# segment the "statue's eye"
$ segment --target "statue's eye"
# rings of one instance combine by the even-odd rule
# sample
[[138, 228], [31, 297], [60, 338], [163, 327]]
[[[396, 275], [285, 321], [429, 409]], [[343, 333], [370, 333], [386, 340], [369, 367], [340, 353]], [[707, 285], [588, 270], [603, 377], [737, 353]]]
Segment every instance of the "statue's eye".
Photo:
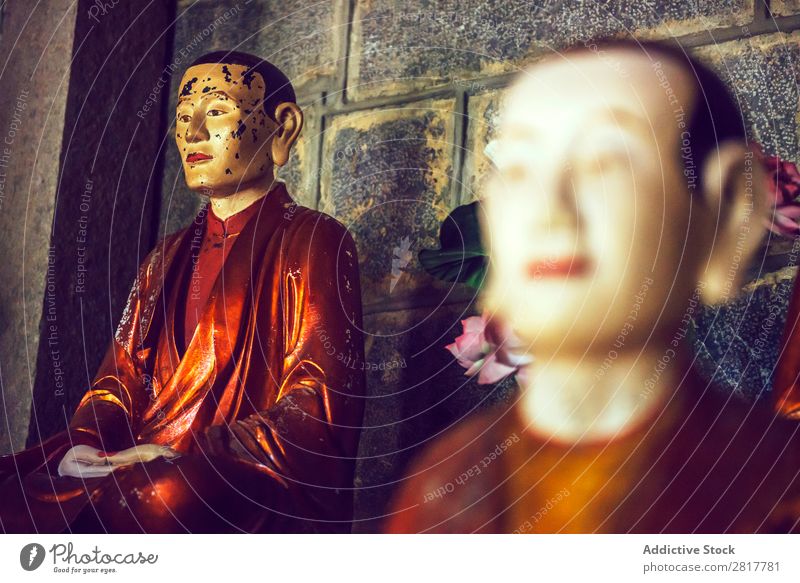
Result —
[[182, 114], [178, 115], [178, 120], [184, 123], [189, 123], [191, 120], [191, 116], [187, 114]]
[[591, 157], [586, 159], [577, 161], [576, 170], [581, 173], [589, 175], [602, 175], [611, 174], [612, 172], [627, 171], [630, 166], [630, 156], [623, 150], [605, 150], [594, 153]]
[[217, 116], [222, 115], [227, 112], [217, 109], [212, 109], [207, 112], [208, 117], [209, 115], [213, 117]]

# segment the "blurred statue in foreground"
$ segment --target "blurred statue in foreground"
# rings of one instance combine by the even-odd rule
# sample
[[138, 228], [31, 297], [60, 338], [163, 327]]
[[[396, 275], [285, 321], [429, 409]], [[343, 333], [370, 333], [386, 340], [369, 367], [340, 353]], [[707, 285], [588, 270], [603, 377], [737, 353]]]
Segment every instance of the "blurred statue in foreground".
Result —
[[289, 80], [272, 64], [244, 53], [218, 52], [197, 59], [181, 79], [175, 134], [189, 188], [210, 198], [191, 225], [161, 241], [142, 264], [115, 335], [90, 390], [83, 397], [66, 430], [25, 451], [0, 458], [0, 527], [7, 532], [350, 532], [353, 472], [363, 410], [364, 372], [349, 364], [363, 359], [359, 275], [355, 244], [346, 229], [331, 217], [295, 204], [273, 171], [286, 163], [304, 122]]
[[517, 378], [522, 390], [517, 403], [466, 420], [415, 460], [393, 505], [386, 529], [393, 532], [621, 533], [628, 532], [782, 532], [800, 528], [800, 426], [777, 415], [770, 407], [746, 403], [705, 383], [693, 368], [686, 327], [699, 302], [718, 303], [732, 296], [762, 238], [767, 199], [753, 191], [764, 181], [745, 136], [742, 117], [723, 84], [712, 72], [674, 47], [618, 41], [578, 48], [547, 58], [524, 72], [507, 92], [498, 139], [488, 150], [496, 166], [487, 186], [483, 235], [490, 256], [489, 283], [483, 299], [486, 312], [510, 327], [535, 361]]

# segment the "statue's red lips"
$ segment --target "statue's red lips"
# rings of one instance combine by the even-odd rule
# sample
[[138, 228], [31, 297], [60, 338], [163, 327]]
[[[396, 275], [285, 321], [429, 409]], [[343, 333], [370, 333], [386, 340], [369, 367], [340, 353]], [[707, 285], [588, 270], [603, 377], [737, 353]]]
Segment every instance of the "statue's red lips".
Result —
[[187, 162], [192, 163], [201, 161], [205, 160], [209, 160], [213, 158], [212, 156], [203, 153], [197, 152], [191, 152], [187, 157]]
[[535, 279], [546, 277], [552, 278], [581, 276], [588, 272], [590, 265], [589, 260], [583, 257], [575, 256], [577, 257], [564, 257], [556, 259], [551, 259], [534, 261], [528, 264], [526, 270], [529, 277]]

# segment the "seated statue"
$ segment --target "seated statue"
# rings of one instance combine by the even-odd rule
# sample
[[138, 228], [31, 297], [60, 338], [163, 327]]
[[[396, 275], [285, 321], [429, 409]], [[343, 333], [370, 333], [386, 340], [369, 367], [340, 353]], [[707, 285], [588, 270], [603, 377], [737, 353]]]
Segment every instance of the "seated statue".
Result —
[[743, 533], [796, 531], [800, 526], [800, 426], [765, 405], [749, 403], [704, 382], [694, 367], [686, 336], [691, 316], [701, 301], [718, 304], [740, 288], [747, 263], [761, 243], [768, 202], [757, 190], [764, 179], [745, 137], [742, 116], [719, 77], [677, 47], [621, 40], [582, 46], [545, 58], [523, 72], [507, 91], [497, 141], [487, 150], [496, 166], [487, 182], [482, 228], [490, 259], [484, 312], [511, 329], [534, 362], [516, 377], [521, 389], [517, 402], [466, 419], [413, 460], [384, 526], [388, 532], [597, 533]]
[[209, 198], [191, 225], [161, 240], [142, 263], [114, 337], [91, 387], [83, 396], [67, 428], [29, 449], [0, 458], [0, 528], [6, 532], [349, 532], [352, 519], [353, 474], [362, 417], [365, 385], [363, 373], [347, 363], [363, 361], [362, 317], [357, 253], [352, 237], [340, 223], [326, 215], [296, 204], [273, 171], [287, 163], [304, 121], [289, 80], [274, 65], [249, 54], [223, 51], [199, 57], [186, 71], [180, 85], [175, 136], [189, 188]]

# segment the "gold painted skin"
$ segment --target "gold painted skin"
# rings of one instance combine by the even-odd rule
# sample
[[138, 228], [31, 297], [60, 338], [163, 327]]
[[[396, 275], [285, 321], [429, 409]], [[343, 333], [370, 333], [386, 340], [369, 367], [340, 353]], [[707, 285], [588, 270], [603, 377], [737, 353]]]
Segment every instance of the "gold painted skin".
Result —
[[[251, 204], [261, 205], [234, 243], [186, 351], [181, 355], [174, 339], [186, 306], [178, 290], [191, 274], [193, 225], [163, 239], [142, 263], [117, 330], [94, 381], [77, 408], [68, 429], [27, 450], [0, 458], [0, 526], [4, 532], [270, 532], [348, 532], [352, 515], [352, 479], [363, 412], [364, 374], [348, 363], [363, 361], [360, 289], [357, 254], [353, 239], [342, 225], [326, 215], [295, 204], [282, 183], [274, 181], [273, 166], [285, 164], [302, 126], [302, 112], [293, 102], [278, 105], [273, 123], [253, 101], [264, 90], [261, 75], [253, 75], [247, 88], [242, 66], [205, 65], [189, 68], [184, 79], [176, 136], [178, 147], [213, 155], [212, 161], [185, 165], [188, 186], [209, 195], [216, 214], [223, 218]], [[107, 477], [84, 479], [57, 476], [58, 463], [70, 448], [81, 443], [112, 452], [143, 444], [168, 445], [183, 455], [175, 460], [160, 459], [119, 468]], [[226, 91], [224, 96], [203, 94], [204, 86]], [[201, 225], [208, 208], [197, 215]], [[234, 73], [227, 82], [224, 67]], [[206, 84], [188, 83], [194, 76]]]
[[[294, 102], [284, 102], [277, 106], [272, 118], [265, 112], [262, 103], [262, 96], [271, 93], [276, 88], [267, 87], [260, 73], [250, 73], [241, 65], [207, 64], [190, 67], [183, 76], [176, 113], [176, 144], [180, 153], [187, 184], [194, 191], [210, 197], [215, 214], [223, 219], [247, 207], [270, 189], [275, 179], [274, 174], [275, 166], [283, 166], [288, 161], [291, 149], [298, 138], [303, 126], [303, 112]], [[210, 160], [191, 162], [187, 159], [193, 152], [212, 156]]]
[[[216, 191], [233, 191], [271, 171], [272, 161], [266, 148], [278, 125], [266, 115], [261, 103], [266, 86], [261, 75], [257, 73], [248, 78], [243, 77], [247, 67], [239, 65], [218, 65], [210, 64], [190, 67], [183, 76], [176, 116], [176, 141], [181, 157], [188, 186], [194, 190], [206, 188]], [[189, 163], [186, 157], [194, 151], [213, 156], [211, 160]]]

